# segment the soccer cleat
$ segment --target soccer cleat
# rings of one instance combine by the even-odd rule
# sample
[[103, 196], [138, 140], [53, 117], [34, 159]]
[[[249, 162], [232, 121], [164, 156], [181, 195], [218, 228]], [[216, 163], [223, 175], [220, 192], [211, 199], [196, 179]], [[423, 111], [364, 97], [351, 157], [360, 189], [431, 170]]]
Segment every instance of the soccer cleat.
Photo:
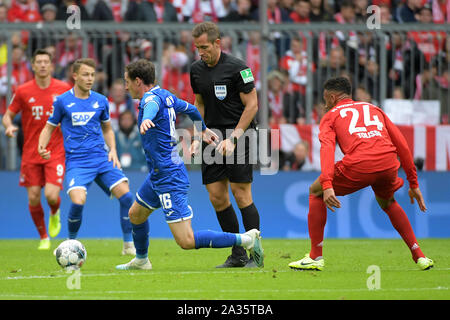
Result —
[[[130, 262], [126, 264], [118, 265], [116, 267], [117, 270], [150, 270], [152, 269], [152, 265], [148, 258], [144, 259], [139, 259], [133, 258]], [[144, 260], [144, 262], [139, 261], [141, 260]]]
[[242, 256], [240, 256], [232, 255], [228, 256], [226, 261], [222, 264], [215, 267], [217, 268], [226, 268], [243, 267], [247, 264], [249, 260], [246, 254]]
[[58, 209], [56, 213], [52, 215], [51, 213], [50, 215], [48, 227], [49, 229], [49, 233], [50, 237], [55, 238], [59, 233], [61, 229], [60, 216], [60, 209]]
[[136, 250], [133, 242], [124, 242], [123, 246], [122, 255], [128, 255], [135, 256], [136, 254]]
[[251, 257], [245, 265], [244, 268], [256, 268], [258, 267], [252, 257]]
[[306, 253], [305, 257], [297, 261], [292, 262], [288, 265], [291, 269], [300, 270], [316, 270], [320, 271], [323, 270], [324, 266], [324, 260], [321, 256], [320, 259], [311, 259], [308, 253], [307, 255]]
[[46, 238], [47, 239], [41, 239], [38, 247], [38, 250], [49, 250], [50, 248], [50, 239]]
[[261, 243], [260, 231], [256, 229], [253, 229], [249, 231], [244, 233], [252, 238], [252, 243], [249, 245], [244, 248], [249, 251], [250, 255], [257, 267], [263, 267], [264, 265], [264, 252]]
[[420, 257], [417, 261], [417, 263], [418, 267], [422, 270], [427, 270], [433, 267], [434, 265], [434, 261], [426, 257]]

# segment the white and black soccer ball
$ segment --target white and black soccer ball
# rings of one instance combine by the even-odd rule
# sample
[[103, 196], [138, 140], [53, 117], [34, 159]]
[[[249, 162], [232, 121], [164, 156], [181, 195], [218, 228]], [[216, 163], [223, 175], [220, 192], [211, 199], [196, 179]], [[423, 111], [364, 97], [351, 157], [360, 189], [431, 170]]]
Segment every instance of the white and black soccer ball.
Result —
[[76, 270], [80, 268], [85, 263], [87, 256], [87, 252], [84, 246], [80, 241], [72, 239], [68, 239], [70, 240], [66, 240], [59, 245], [56, 250], [56, 259], [58, 264], [63, 268], [67, 270]]

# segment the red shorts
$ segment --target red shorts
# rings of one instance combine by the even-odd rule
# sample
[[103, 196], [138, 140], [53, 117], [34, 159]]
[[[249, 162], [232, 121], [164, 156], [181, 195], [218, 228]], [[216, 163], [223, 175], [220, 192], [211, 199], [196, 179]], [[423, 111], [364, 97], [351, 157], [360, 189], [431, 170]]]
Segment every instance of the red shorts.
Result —
[[360, 173], [344, 166], [341, 160], [335, 164], [333, 183], [333, 188], [337, 196], [341, 196], [350, 194], [366, 187], [371, 186], [376, 196], [383, 199], [389, 199], [393, 196], [395, 192], [403, 186], [404, 182], [402, 178], [398, 177], [398, 169], [390, 169], [385, 171], [373, 173]]
[[65, 169], [65, 162], [64, 158], [61, 158], [48, 161], [42, 164], [38, 164], [26, 163], [22, 162], [21, 167], [20, 178], [19, 185], [26, 187], [35, 186], [39, 186], [44, 187], [46, 183], [48, 183], [59, 186], [62, 191]]

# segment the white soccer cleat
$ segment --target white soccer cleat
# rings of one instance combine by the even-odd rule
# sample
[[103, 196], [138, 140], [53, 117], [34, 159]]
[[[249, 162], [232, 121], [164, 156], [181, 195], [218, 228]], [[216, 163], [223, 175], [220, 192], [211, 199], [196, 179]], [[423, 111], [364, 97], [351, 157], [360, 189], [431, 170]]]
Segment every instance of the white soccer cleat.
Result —
[[252, 240], [251, 244], [245, 246], [245, 249], [249, 251], [251, 258], [253, 258], [254, 263], [259, 267], [263, 267], [264, 265], [264, 251], [262, 247], [261, 242], [260, 231], [256, 229], [251, 230], [244, 233], [249, 236]]
[[418, 267], [422, 270], [427, 270], [433, 267], [434, 265], [434, 263], [432, 259], [426, 257], [422, 257], [418, 259], [417, 262]]
[[149, 259], [141, 259], [133, 258], [130, 262], [126, 264], [118, 265], [116, 267], [117, 270], [150, 270], [152, 269], [152, 265]]
[[300, 270], [316, 270], [320, 271], [323, 270], [325, 263], [324, 264], [324, 260], [321, 256], [319, 259], [314, 259], [310, 258], [309, 254], [306, 254], [305, 257], [297, 261], [292, 262], [288, 265], [291, 269]]
[[124, 242], [123, 245], [122, 255], [128, 255], [135, 256], [136, 254], [136, 250], [133, 242]]

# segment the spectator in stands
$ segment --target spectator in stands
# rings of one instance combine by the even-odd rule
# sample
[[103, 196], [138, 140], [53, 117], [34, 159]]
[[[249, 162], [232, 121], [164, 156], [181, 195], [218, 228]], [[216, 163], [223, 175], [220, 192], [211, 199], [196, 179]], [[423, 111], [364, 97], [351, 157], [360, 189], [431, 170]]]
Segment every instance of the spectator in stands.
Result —
[[363, 84], [370, 95], [374, 100], [378, 101], [380, 92], [379, 66], [375, 58], [371, 58], [367, 60], [366, 68], [363, 74], [360, 74], [359, 83]]
[[220, 42], [221, 47], [221, 51], [230, 54], [232, 54], [232, 50], [233, 40], [231, 36], [229, 35], [223, 35], [221, 38], [221, 44]]
[[405, 99], [405, 95], [402, 87], [398, 86], [393, 89], [393, 91], [392, 98], [395, 99]]
[[147, 167], [145, 156], [143, 152], [139, 130], [137, 126], [135, 114], [131, 110], [126, 110], [119, 115], [119, 129], [115, 131], [117, 155], [123, 169], [130, 169], [134, 170], [145, 171]]
[[284, 9], [288, 14], [289, 16], [293, 11], [294, 5], [294, 1], [296, 0], [280, 0], [279, 3], [280, 8]]
[[162, 86], [175, 95], [183, 100], [193, 104], [195, 99], [190, 83], [190, 76], [187, 68], [188, 66], [189, 59], [183, 46], [176, 46], [171, 43], [166, 50], [163, 68]]
[[[69, 63], [83, 57], [83, 40], [77, 33], [71, 32], [66, 35], [65, 39], [59, 42], [56, 46], [56, 58], [57, 66], [63, 71], [63, 75], [59, 75], [59, 79], [63, 77], [65, 73], [65, 69]], [[97, 61], [94, 51], [94, 46], [89, 42], [87, 43], [88, 49], [88, 57], [92, 58]]]
[[331, 49], [327, 60], [321, 62], [321, 79], [324, 80], [333, 77], [339, 76], [345, 69], [346, 61], [343, 48], [339, 46]]
[[288, 105], [290, 98], [288, 94], [284, 90], [284, 85], [285, 79], [282, 73], [278, 71], [271, 71], [267, 77], [268, 85], [268, 95], [269, 117], [269, 125], [279, 124], [283, 124], [287, 122], [285, 115]]
[[163, 23], [166, 22], [178, 22], [177, 10], [169, 0], [156, 0], [152, 2], [147, 1], [143, 0], [134, 0], [129, 2], [127, 11], [125, 16], [127, 21], [143, 21]]
[[43, 22], [47, 24], [52, 23], [56, 20], [57, 8], [53, 3], [47, 3], [41, 7], [41, 12], [43, 20]]
[[[340, 24], [352, 24], [356, 23], [356, 17], [355, 8], [351, 0], [343, 0], [341, 4], [340, 11], [334, 15], [334, 20]], [[356, 49], [358, 45], [358, 38], [356, 32], [352, 31], [348, 31], [348, 34], [338, 30], [335, 34], [337, 36], [333, 40], [333, 47], [340, 45], [344, 48], [348, 46], [353, 49]]]
[[68, 8], [73, 5], [78, 6], [78, 7], [80, 11], [80, 17], [81, 21], [85, 21], [90, 20], [90, 16], [87, 11], [81, 0], [62, 0], [60, 3], [56, 17], [56, 20], [63, 21], [67, 21], [70, 16], [72, 15], [71, 11], [67, 12]]
[[415, 16], [417, 12], [423, 5], [423, 4], [422, 0], [406, 0], [406, 2], [402, 6], [398, 7], [395, 13], [395, 20], [400, 23], [417, 22], [416, 16]]
[[217, 23], [220, 20], [224, 19], [229, 13], [222, 0], [187, 0], [182, 9], [182, 12], [185, 22], [195, 23], [195, 24], [206, 21], [209, 21]]
[[310, 2], [307, 0], [295, 0], [294, 5], [294, 9], [289, 16], [294, 23], [309, 23], [310, 21]]
[[8, 21], [8, 8], [5, 3], [1, 2], [0, 3], [0, 23], [7, 23]]
[[[251, 69], [254, 77], [255, 86], [258, 91], [261, 85], [260, 72], [260, 55], [261, 39], [261, 35], [259, 31], [250, 31], [248, 40], [244, 40], [239, 46], [239, 52], [236, 56], [242, 60], [247, 61], [247, 66]], [[277, 58], [274, 46], [270, 43], [267, 44], [268, 62], [268, 70], [269, 72], [277, 67]]]
[[112, 84], [110, 88], [108, 96], [110, 116], [111, 120], [111, 126], [116, 132], [119, 128], [119, 115], [127, 110], [131, 111], [135, 114], [136, 113], [135, 106], [133, 100], [127, 92], [125, 88], [125, 84], [123, 78], [117, 78]]
[[[408, 33], [408, 37], [414, 41], [419, 49], [424, 55], [427, 62], [430, 62], [433, 57], [437, 55], [439, 51], [443, 49], [445, 41], [446, 36], [446, 32], [428, 31], [412, 31]], [[433, 23], [433, 18], [431, 6], [427, 4], [419, 9], [417, 15], [416, 15], [418, 22], [425, 23]]]
[[124, 19], [125, 13], [127, 9], [127, 5], [128, 1], [118, 0], [97, 0], [94, 6], [93, 11], [91, 15], [92, 20], [99, 21], [109, 21], [122, 22]]
[[285, 155], [284, 162], [282, 166], [282, 171], [310, 171], [314, 169], [309, 159], [309, 145], [306, 141], [302, 140], [294, 146], [294, 148], [292, 152]]
[[450, 1], [446, 0], [432, 0], [433, 22], [438, 24], [445, 23], [450, 23]]
[[[305, 123], [306, 88], [307, 80], [308, 82], [307, 73], [308, 63], [313, 63], [308, 60], [306, 51], [304, 49], [304, 40], [300, 37], [296, 36], [292, 38], [290, 49], [282, 59], [280, 62], [280, 68], [286, 71], [288, 75], [290, 84], [290, 90], [292, 97], [294, 109], [294, 112], [290, 112], [288, 116], [289, 122], [296, 122], [300, 124]], [[315, 66], [311, 67], [315, 72]]]
[[39, 10], [39, 6], [37, 0], [12, 0], [10, 7], [8, 11], [8, 22], [37, 22], [42, 20]]
[[373, 103], [372, 98], [370, 94], [367, 90], [363, 85], [361, 85], [357, 87], [354, 93], [354, 100], [356, 101], [360, 101], [364, 102]]
[[367, 0], [354, 0], [355, 16], [355, 22], [358, 23], [365, 23], [367, 19], [368, 14], [367, 12], [367, 8], [369, 5], [369, 1]]
[[236, 9], [232, 9], [228, 14], [223, 20], [225, 22], [239, 22], [252, 21], [256, 21], [254, 15], [252, 15], [251, 7], [251, 0], [236, 0]]
[[9, 80], [8, 73], [8, 64], [4, 64], [4, 65], [0, 67], [0, 115], [3, 115], [6, 109], [6, 98], [8, 90], [8, 83], [10, 83], [12, 93], [14, 93], [15, 89], [20, 85], [24, 83], [33, 79], [33, 74], [31, 70], [30, 66], [26, 58], [25, 53], [23, 48], [21, 45], [13, 47], [11, 54], [12, 68], [11, 78]]
[[[289, 17], [289, 13], [283, 8], [278, 5], [278, 1], [276, 0], [267, 0], [267, 8], [268, 8], [267, 12], [268, 22], [271, 24], [277, 24], [289, 22], [292, 22], [291, 18]], [[257, 9], [252, 12], [253, 16], [256, 21], [259, 21], [259, 9]]]
[[309, 18], [311, 22], [321, 22], [330, 21], [332, 20], [332, 16], [330, 12], [327, 8], [327, 4], [326, 0], [311, 0], [310, 3], [310, 11]]
[[387, 4], [383, 3], [382, 2], [379, 6], [380, 10], [380, 20], [381, 24], [388, 24], [396, 22], [394, 21], [393, 20], [393, 16], [390, 8]]
[[425, 71], [420, 75], [424, 78], [424, 72], [428, 77], [426, 80], [430, 83], [425, 83], [423, 89], [422, 87], [421, 91], [419, 86], [419, 95], [416, 91], [416, 94], [421, 97], [418, 97], [424, 100], [439, 100], [441, 109], [441, 124], [449, 124], [450, 100], [450, 73], [448, 65], [444, 65], [442, 68], [441, 74], [438, 74], [436, 66], [432, 67], [430, 72]]

